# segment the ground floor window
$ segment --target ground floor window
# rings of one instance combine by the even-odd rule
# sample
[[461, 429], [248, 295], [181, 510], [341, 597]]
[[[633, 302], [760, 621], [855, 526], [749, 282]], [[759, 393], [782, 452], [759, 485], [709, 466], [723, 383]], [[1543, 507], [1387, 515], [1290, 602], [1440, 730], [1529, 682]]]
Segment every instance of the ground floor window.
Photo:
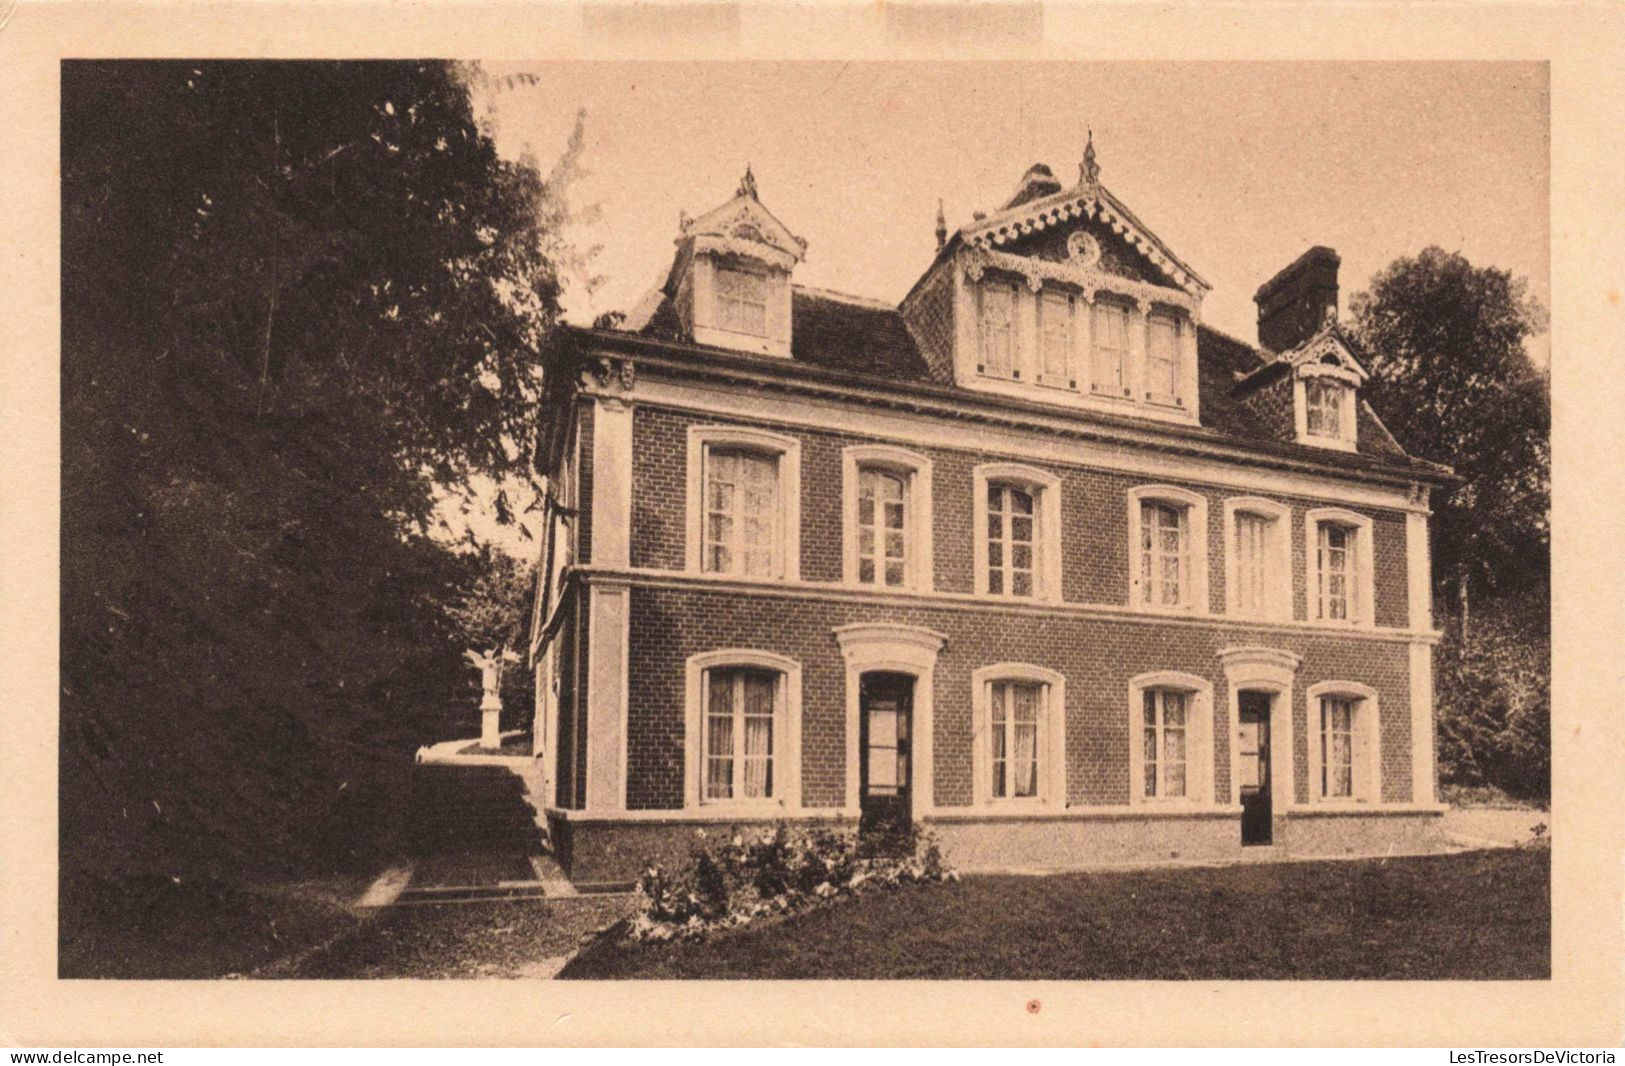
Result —
[[1212, 685], [1203, 676], [1173, 671], [1162, 671], [1136, 676], [1129, 684], [1129, 802], [1135, 804], [1207, 805], [1214, 802]]
[[1143, 795], [1147, 798], [1181, 798], [1187, 795], [1187, 735], [1188, 693], [1181, 691], [1157, 688], [1143, 692], [1142, 739], [1144, 756], [1143, 775]]
[[725, 800], [734, 798], [761, 799], [773, 797], [774, 727], [781, 674], [753, 668], [712, 669], [706, 673], [705, 757], [704, 792], [705, 800]]
[[990, 688], [991, 795], [996, 798], [1036, 797], [1038, 793], [1039, 767], [1039, 735], [1044, 686], [1026, 681], [995, 681]]
[[1313, 802], [1340, 803], [1381, 802], [1380, 736], [1377, 692], [1368, 686], [1346, 681], [1320, 683], [1310, 688], [1308, 702], [1310, 797]]
[[1001, 663], [977, 670], [973, 676], [976, 747], [973, 755], [976, 802], [1015, 806], [1065, 804], [1065, 681], [1061, 673], [1028, 663]]
[[685, 737], [685, 806], [720, 805], [790, 807], [799, 806], [799, 730], [801, 671], [798, 662], [775, 653], [749, 649], [725, 649], [691, 656], [686, 664]]

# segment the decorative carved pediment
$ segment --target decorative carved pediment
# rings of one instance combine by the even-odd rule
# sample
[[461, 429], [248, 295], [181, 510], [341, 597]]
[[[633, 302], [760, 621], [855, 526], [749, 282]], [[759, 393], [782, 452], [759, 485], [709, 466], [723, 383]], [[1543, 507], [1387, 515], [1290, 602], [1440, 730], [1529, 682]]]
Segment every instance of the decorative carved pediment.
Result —
[[1143, 311], [1154, 303], [1185, 309], [1194, 317], [1199, 313], [1200, 299], [1183, 290], [1133, 280], [1072, 261], [1061, 262], [991, 250], [973, 249], [962, 254], [964, 277], [973, 282], [979, 281], [990, 268], [1021, 276], [1033, 292], [1040, 291], [1045, 280], [1057, 281], [1078, 288], [1085, 300], [1093, 302], [1098, 292], [1111, 292], [1135, 301]]
[[1336, 328], [1335, 320], [1328, 318], [1330, 324], [1301, 348], [1287, 356], [1288, 360], [1296, 369], [1298, 374], [1305, 377], [1322, 376], [1336, 377], [1355, 385], [1361, 384], [1370, 376]]
[[[967, 245], [975, 249], [995, 250], [1035, 233], [1087, 219], [1096, 220], [1178, 285], [1187, 294], [1199, 299], [1209, 288], [1208, 284], [1177, 258], [1103, 187], [1086, 178], [1076, 187], [999, 212], [962, 231], [962, 236]], [[1088, 250], [1080, 240], [1079, 255], [1068, 255], [1076, 261], [1086, 261]]]
[[693, 240], [695, 251], [737, 255], [758, 260], [788, 272], [805, 257], [806, 242], [792, 233], [757, 200], [753, 178], [743, 184], [735, 197], [718, 208], [697, 218], [683, 220], [678, 241]]

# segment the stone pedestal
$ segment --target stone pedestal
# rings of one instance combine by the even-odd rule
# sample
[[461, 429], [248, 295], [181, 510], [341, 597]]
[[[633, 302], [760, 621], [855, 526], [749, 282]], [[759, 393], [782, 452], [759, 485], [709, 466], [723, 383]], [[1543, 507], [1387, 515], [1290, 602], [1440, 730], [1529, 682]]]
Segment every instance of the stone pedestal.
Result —
[[495, 749], [501, 746], [500, 723], [501, 700], [493, 695], [487, 695], [482, 700], [480, 707], [482, 714], [480, 744], [482, 748]]

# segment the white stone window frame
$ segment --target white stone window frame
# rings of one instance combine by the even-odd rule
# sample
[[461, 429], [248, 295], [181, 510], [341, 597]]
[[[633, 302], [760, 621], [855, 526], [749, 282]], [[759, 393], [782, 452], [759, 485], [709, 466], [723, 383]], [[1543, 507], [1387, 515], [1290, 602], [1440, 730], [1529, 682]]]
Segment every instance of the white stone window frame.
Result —
[[[686, 571], [693, 575], [738, 581], [796, 581], [800, 579], [801, 444], [798, 438], [752, 428], [721, 425], [691, 425], [687, 432], [686, 504]], [[774, 573], [766, 576], [708, 572], [703, 569], [703, 550], [705, 511], [705, 470], [707, 453], [713, 448], [737, 448], [778, 455], [779, 461], [780, 510], [778, 536], [778, 563]]]
[[[1373, 523], [1371, 517], [1342, 508], [1328, 507], [1311, 509], [1305, 515], [1306, 599], [1306, 620], [1314, 625], [1332, 628], [1374, 628], [1374, 568]], [[1352, 532], [1354, 543], [1351, 555], [1354, 567], [1350, 588], [1350, 607], [1347, 619], [1325, 619], [1321, 617], [1321, 587], [1322, 579], [1319, 548], [1319, 529], [1326, 524], [1344, 527]]]
[[[1357, 392], [1362, 379], [1359, 373], [1341, 365], [1335, 366], [1318, 362], [1306, 362], [1297, 367], [1294, 376], [1294, 411], [1296, 439], [1299, 443], [1345, 451], [1355, 451], [1357, 447]], [[1309, 432], [1307, 386], [1309, 380], [1333, 381], [1341, 385], [1341, 405], [1339, 415], [1339, 434], [1335, 436]]]
[[[800, 662], [782, 655], [757, 649], [727, 648], [691, 655], [685, 662], [684, 804], [686, 809], [700, 809], [770, 816], [801, 809], [801, 765], [802, 669]], [[779, 676], [774, 723], [774, 771], [776, 796], [765, 799], [738, 798], [718, 800], [704, 798], [705, 751], [704, 743], [705, 687], [707, 672], [739, 668], [771, 671]]]
[[[1293, 613], [1292, 516], [1290, 506], [1261, 497], [1228, 497], [1224, 502], [1224, 534], [1226, 613], [1233, 617], [1275, 622], [1291, 621]], [[1271, 522], [1265, 552], [1265, 606], [1262, 611], [1242, 609], [1239, 598], [1240, 559], [1237, 544], [1239, 520], [1242, 515], [1262, 517]]]
[[[898, 591], [929, 592], [933, 589], [934, 560], [933, 541], [933, 486], [931, 461], [921, 454], [891, 445], [855, 445], [843, 449], [843, 578], [845, 583], [856, 587]], [[903, 586], [886, 586], [880, 578], [881, 570], [877, 564], [877, 581], [865, 584], [859, 580], [858, 514], [861, 472], [868, 467], [905, 476], [905, 577]]]
[[[1060, 672], [1026, 662], [1002, 662], [977, 669], [972, 674], [973, 736], [973, 801], [976, 806], [1000, 811], [1057, 810], [1067, 807], [1066, 679]], [[1033, 797], [996, 797], [992, 795], [991, 688], [997, 682], [1029, 683], [1039, 685], [1043, 690], [1038, 729], [1038, 795]]]
[[[1215, 807], [1215, 755], [1213, 733], [1213, 685], [1207, 678], [1185, 672], [1166, 670], [1140, 674], [1131, 679], [1128, 686], [1129, 805], [1158, 809], [1210, 809]], [[1143, 706], [1145, 692], [1157, 689], [1180, 691], [1187, 694], [1186, 735], [1186, 795], [1181, 797], [1144, 796]]]
[[[1148, 485], [1135, 487], [1127, 491], [1129, 567], [1129, 606], [1136, 611], [1155, 614], [1202, 615], [1209, 613], [1208, 552], [1208, 502], [1204, 495], [1171, 485]], [[1182, 509], [1186, 525], [1186, 552], [1189, 562], [1190, 580], [1182, 583], [1179, 605], [1142, 602], [1143, 579], [1141, 575], [1142, 523], [1141, 511], [1143, 503], [1158, 503]]]
[[[1306, 688], [1306, 731], [1308, 739], [1308, 803], [1317, 808], [1366, 808], [1382, 804], [1381, 719], [1378, 691], [1367, 684], [1345, 680], [1327, 680]], [[1350, 798], [1328, 798], [1323, 794], [1321, 784], [1321, 698], [1340, 698], [1350, 701], [1353, 711], [1354, 796]]]
[[[1057, 603], [1062, 601], [1062, 566], [1061, 480], [1058, 475], [1022, 463], [997, 462], [978, 465], [972, 469], [975, 571], [975, 594], [995, 599], [1019, 602]], [[1034, 529], [1036, 535], [1034, 568], [1035, 590], [1032, 596], [1018, 595], [1007, 590], [997, 593], [989, 592], [987, 491], [990, 483], [1015, 484], [1034, 495], [1035, 513]]]

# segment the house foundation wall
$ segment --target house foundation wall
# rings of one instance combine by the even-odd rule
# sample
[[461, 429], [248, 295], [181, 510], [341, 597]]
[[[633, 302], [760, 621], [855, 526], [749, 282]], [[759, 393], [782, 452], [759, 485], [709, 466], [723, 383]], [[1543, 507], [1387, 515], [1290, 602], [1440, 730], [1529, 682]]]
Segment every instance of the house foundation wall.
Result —
[[[1282, 859], [1376, 855], [1430, 850], [1443, 844], [1438, 811], [1295, 812], [1275, 818], [1275, 848], [1262, 850], [1241, 847], [1239, 813], [1224, 812], [1142, 816], [1128, 812], [1060, 818], [923, 818], [920, 824], [934, 835], [949, 866], [967, 872], [1029, 868], [1058, 871], [1175, 862], [1216, 863], [1239, 861], [1251, 855]], [[685, 867], [700, 831], [713, 839], [731, 837], [736, 831], [759, 832], [773, 824], [771, 820], [571, 820], [555, 811], [550, 817], [550, 830], [557, 859], [573, 883], [583, 887], [616, 888], [631, 886], [652, 864], [674, 869]], [[856, 830], [853, 819], [797, 818], [794, 825]]]

